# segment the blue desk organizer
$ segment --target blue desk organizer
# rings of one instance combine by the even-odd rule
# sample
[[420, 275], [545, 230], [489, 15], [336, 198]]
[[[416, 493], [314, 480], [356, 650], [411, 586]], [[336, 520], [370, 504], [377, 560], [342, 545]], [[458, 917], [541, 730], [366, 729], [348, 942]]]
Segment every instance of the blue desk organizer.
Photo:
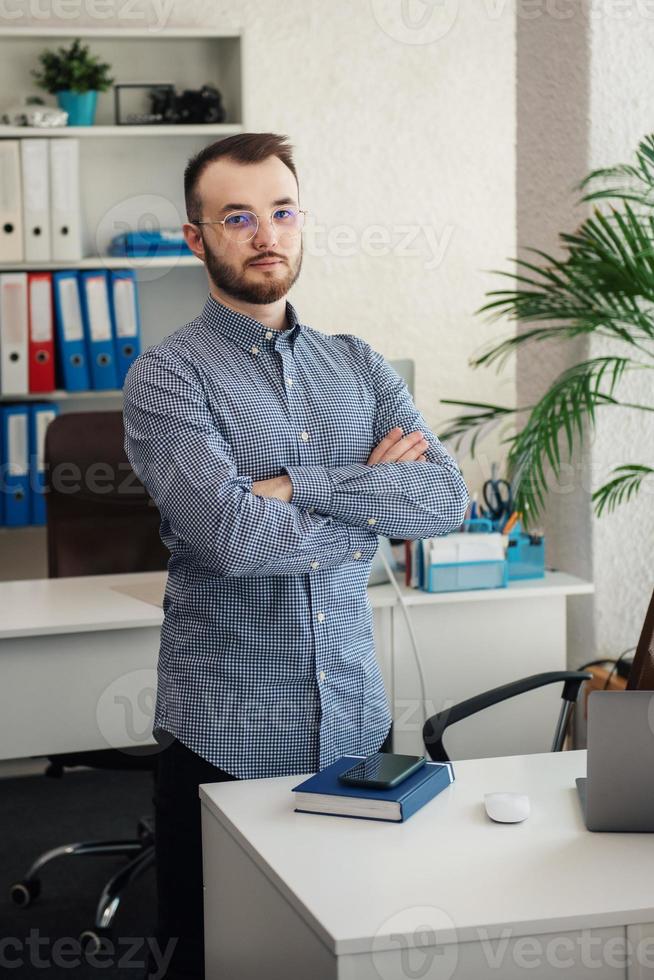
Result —
[[523, 531], [519, 520], [508, 534], [507, 561], [509, 580], [543, 578], [545, 573], [545, 542], [542, 536], [531, 535]]
[[[463, 591], [506, 587], [508, 583], [508, 561], [500, 560], [431, 564], [428, 570], [427, 580], [425, 580], [423, 565], [423, 544], [420, 540], [418, 549], [419, 571], [419, 586], [423, 591], [436, 592]], [[488, 533], [494, 530], [493, 523], [488, 519], [480, 519], [465, 520], [464, 524], [472, 533]]]

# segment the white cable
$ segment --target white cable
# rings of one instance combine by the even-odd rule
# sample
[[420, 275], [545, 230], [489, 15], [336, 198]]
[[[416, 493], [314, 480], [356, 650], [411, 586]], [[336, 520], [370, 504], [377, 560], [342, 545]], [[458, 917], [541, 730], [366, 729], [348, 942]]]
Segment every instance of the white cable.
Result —
[[422, 699], [422, 710], [423, 724], [427, 721], [426, 702], [426, 687], [424, 675], [418, 651], [417, 643], [405, 599], [401, 591], [382, 547], [380, 545], [379, 552], [391, 582], [394, 587], [400, 601], [409, 633], [414, 657], [418, 672]]

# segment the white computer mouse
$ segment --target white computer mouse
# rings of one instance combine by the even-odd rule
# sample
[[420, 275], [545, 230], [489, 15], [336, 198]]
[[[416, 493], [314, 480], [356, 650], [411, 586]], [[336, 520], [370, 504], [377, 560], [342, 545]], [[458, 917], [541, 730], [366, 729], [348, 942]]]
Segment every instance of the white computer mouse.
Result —
[[503, 823], [515, 823], [524, 821], [530, 815], [530, 804], [529, 797], [525, 794], [512, 792], [486, 793], [484, 799], [486, 812], [491, 820]]

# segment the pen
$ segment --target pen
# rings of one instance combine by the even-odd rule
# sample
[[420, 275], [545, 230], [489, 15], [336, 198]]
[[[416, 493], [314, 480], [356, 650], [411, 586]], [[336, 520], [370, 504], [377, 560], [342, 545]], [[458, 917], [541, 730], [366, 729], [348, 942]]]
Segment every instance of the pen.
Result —
[[511, 531], [520, 518], [521, 517], [521, 513], [517, 511], [513, 511], [504, 526], [502, 533], [507, 534]]

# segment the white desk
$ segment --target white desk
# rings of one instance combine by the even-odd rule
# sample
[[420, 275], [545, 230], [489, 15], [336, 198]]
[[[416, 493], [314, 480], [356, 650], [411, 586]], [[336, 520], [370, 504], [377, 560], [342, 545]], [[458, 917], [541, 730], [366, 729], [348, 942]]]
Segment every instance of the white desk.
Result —
[[0, 583], [0, 760], [140, 744], [148, 740], [155, 686], [155, 670], [163, 612], [160, 607], [115, 590], [120, 588], [157, 589], [163, 597], [166, 573], [142, 573], [130, 575], [111, 575], [20, 581]]
[[[593, 977], [597, 980], [643, 980], [654, 975], [654, 847], [650, 834], [589, 834], [582, 821], [574, 780], [585, 773], [585, 751], [455, 762], [456, 782], [402, 825], [294, 812], [291, 788], [303, 780], [297, 776], [207, 785], [199, 788], [202, 802], [207, 980], [287, 980], [292, 977], [322, 980], [398, 980], [415, 976], [431, 980], [502, 980]], [[483, 793], [505, 789], [528, 792], [533, 812], [523, 825], [491, 824], [483, 810]], [[625, 943], [631, 943], [631, 963], [625, 967]]]
[[[156, 669], [163, 612], [161, 607], [167, 575], [163, 572], [0, 582], [0, 760], [116, 747], [121, 748], [152, 744], [151, 731], [156, 687]], [[394, 599], [388, 592], [376, 597], [374, 587], [370, 592], [380, 650], [390, 633], [390, 607]]]
[[[148, 742], [153, 710], [165, 572], [0, 582], [0, 759], [5, 759], [142, 744]], [[567, 597], [593, 592], [593, 585], [562, 573], [548, 573], [543, 580], [513, 583], [506, 589], [433, 595], [402, 588], [413, 619], [427, 679], [430, 714], [449, 703], [529, 673], [566, 667], [565, 621]], [[394, 709], [397, 751], [421, 750], [421, 720], [415, 667], [397, 597], [391, 585], [371, 586], [368, 593], [373, 610], [377, 654]], [[484, 734], [470, 744], [470, 733], [476, 733], [474, 718], [460, 733], [454, 729], [448, 742], [457, 756], [504, 753], [515, 743], [516, 732], [522, 732], [522, 751], [537, 751], [548, 747], [557, 714], [559, 691], [549, 690], [491, 710], [491, 725], [484, 720]]]

